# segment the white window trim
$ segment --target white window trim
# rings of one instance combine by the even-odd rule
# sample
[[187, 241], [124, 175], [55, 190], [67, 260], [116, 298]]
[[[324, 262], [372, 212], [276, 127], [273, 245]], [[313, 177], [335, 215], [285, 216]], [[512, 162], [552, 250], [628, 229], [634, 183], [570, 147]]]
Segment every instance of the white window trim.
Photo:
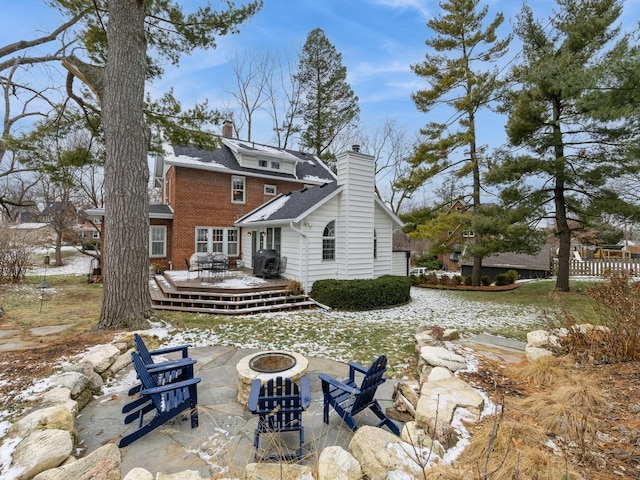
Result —
[[[197, 237], [197, 233], [199, 229], [204, 229], [208, 231], [207, 236], [207, 252], [199, 252], [203, 254], [208, 253], [213, 253], [213, 230], [222, 230], [222, 253], [225, 255], [238, 256], [240, 253], [240, 235], [239, 228], [212, 226], [196, 226], [194, 229], [194, 251], [197, 251], [197, 246], [198, 242]], [[229, 231], [236, 231], [237, 233], [235, 242], [229, 242], [229, 237], [228, 235]], [[233, 254], [229, 254], [229, 244], [235, 244], [237, 253]]]
[[[240, 176], [232, 176], [231, 179], [231, 203], [236, 204], [245, 204], [246, 202], [246, 177]], [[242, 191], [243, 195], [242, 196], [242, 200], [234, 200], [234, 182], [239, 179], [242, 183]]]
[[[277, 195], [277, 186], [275, 185], [271, 185], [265, 184], [264, 187], [264, 194], [266, 195], [273, 196]], [[272, 192], [268, 191], [268, 189], [272, 189]]]
[[[163, 225], [151, 225], [149, 231], [149, 250], [150, 258], [161, 258], [166, 257], [167, 243], [167, 227]], [[152, 251], [153, 251], [152, 246], [154, 242], [153, 239], [153, 233], [154, 229], [160, 229], [163, 231], [162, 250], [162, 254], [153, 254]]]
[[[327, 223], [323, 229], [322, 242], [321, 257], [323, 262], [334, 262], [336, 258], [336, 231], [335, 220]], [[324, 249], [325, 240], [333, 240], [333, 246], [331, 250], [332, 252], [332, 258], [324, 258], [325, 248]], [[333, 235], [329, 236], [325, 236], [325, 232], [327, 228], [331, 224], [333, 224], [332, 229], [333, 227]]]

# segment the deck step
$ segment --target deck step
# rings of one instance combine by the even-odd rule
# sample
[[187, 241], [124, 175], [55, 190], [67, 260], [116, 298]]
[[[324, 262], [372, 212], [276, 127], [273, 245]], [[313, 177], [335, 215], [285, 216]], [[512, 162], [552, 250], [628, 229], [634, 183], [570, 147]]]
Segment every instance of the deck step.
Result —
[[182, 311], [186, 312], [231, 315], [252, 314], [263, 312], [267, 312], [310, 309], [316, 308], [317, 304], [306, 295], [291, 295], [281, 287], [268, 286], [267, 288], [260, 286], [250, 289], [224, 289], [205, 289], [200, 286], [194, 286], [191, 290], [182, 285], [178, 286], [161, 275], [157, 275], [149, 280], [149, 287], [153, 309], [160, 310]]

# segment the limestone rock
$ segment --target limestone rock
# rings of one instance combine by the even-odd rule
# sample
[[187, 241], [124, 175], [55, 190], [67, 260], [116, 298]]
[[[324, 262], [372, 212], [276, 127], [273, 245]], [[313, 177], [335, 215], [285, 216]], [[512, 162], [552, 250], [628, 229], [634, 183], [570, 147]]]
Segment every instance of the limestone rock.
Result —
[[549, 332], [545, 330], [536, 330], [527, 333], [527, 345], [534, 347], [544, 347], [548, 345], [549, 341]]
[[136, 467], [129, 471], [122, 480], [154, 480], [153, 474], [142, 468]]
[[282, 463], [284, 464], [272, 463], [251, 463], [246, 465], [244, 480], [271, 480], [275, 479], [286, 480], [314, 480], [311, 468], [305, 465]]
[[46, 430], [35, 431], [26, 436], [17, 446], [13, 454], [13, 459], [12, 468], [22, 471], [16, 478], [17, 480], [30, 479], [42, 472], [58, 466], [71, 454], [73, 447], [73, 441], [69, 432], [61, 430], [51, 429]]
[[169, 474], [158, 473], [155, 480], [205, 480], [200, 475], [198, 471], [186, 470], [186, 471]]
[[109, 367], [107, 371], [109, 376], [113, 376], [120, 371], [128, 366], [132, 364], [131, 352], [135, 350], [129, 349], [123, 354], [118, 357], [113, 364]]
[[452, 372], [448, 369], [444, 367], [434, 367], [429, 374], [426, 381], [435, 381], [439, 380], [453, 377]]
[[401, 435], [402, 440], [411, 445], [421, 449], [431, 449], [434, 455], [441, 457], [444, 455], [444, 449], [438, 441], [434, 441], [424, 429], [417, 426], [416, 421], [412, 422], [407, 422], [404, 426]]
[[439, 343], [438, 339], [433, 335], [430, 329], [423, 331], [415, 334], [414, 339], [416, 346], [418, 352], [422, 346], [429, 345], [435, 345]]
[[83, 390], [87, 387], [89, 380], [84, 374], [77, 372], [64, 372], [51, 378], [51, 383], [56, 386], [64, 387], [69, 389], [71, 393], [71, 398], [76, 399]]
[[77, 401], [71, 399], [71, 389], [64, 387], [58, 387], [45, 391], [39, 398], [37, 403], [41, 409], [42, 408], [57, 406], [62, 406], [68, 410], [74, 416], [79, 412]]
[[425, 382], [422, 386], [420, 398], [418, 404], [416, 415], [416, 422], [422, 429], [427, 426], [429, 419], [438, 418], [450, 423], [453, 417], [456, 408], [462, 407], [469, 410], [478, 417], [484, 406], [484, 399], [479, 393], [462, 380], [456, 377], [444, 379], [431, 382]]
[[19, 436], [24, 437], [34, 430], [39, 430], [54, 429], [67, 431], [75, 437], [77, 433], [75, 423], [75, 416], [71, 414], [69, 410], [63, 406], [59, 405], [36, 410], [15, 422], [9, 430], [8, 435], [11, 437]]
[[420, 351], [420, 358], [426, 363], [435, 367], [440, 366], [445, 367], [454, 372], [458, 370], [466, 368], [466, 360], [461, 356], [450, 351], [443, 347], [431, 346], [423, 346]]
[[318, 469], [318, 480], [360, 480], [362, 477], [362, 471], [359, 463], [350, 453], [338, 446], [332, 446], [323, 449], [318, 460], [317, 471]]
[[452, 340], [456, 340], [460, 338], [460, 334], [458, 330], [453, 328], [449, 328], [444, 330], [442, 337], [443, 340], [452, 341]]
[[120, 480], [120, 468], [121, 458], [119, 449], [116, 444], [108, 443], [86, 456], [72, 463], [45, 471], [37, 475], [33, 480], [59, 480], [80, 479], [103, 480]]
[[120, 350], [115, 346], [111, 344], [97, 346], [85, 355], [83, 359], [85, 361], [89, 361], [93, 366], [94, 371], [100, 374], [106, 371], [114, 362], [120, 354]]
[[349, 449], [362, 468], [363, 472], [369, 480], [385, 480], [389, 478], [421, 478], [422, 472], [421, 461], [413, 456], [416, 450], [411, 445], [404, 442], [398, 437], [380, 428], [369, 426], [363, 426], [356, 431], [349, 445]]
[[533, 362], [540, 358], [548, 356], [552, 356], [553, 354], [552, 352], [544, 348], [538, 347], [534, 347], [527, 345], [525, 351], [526, 357], [528, 361]]

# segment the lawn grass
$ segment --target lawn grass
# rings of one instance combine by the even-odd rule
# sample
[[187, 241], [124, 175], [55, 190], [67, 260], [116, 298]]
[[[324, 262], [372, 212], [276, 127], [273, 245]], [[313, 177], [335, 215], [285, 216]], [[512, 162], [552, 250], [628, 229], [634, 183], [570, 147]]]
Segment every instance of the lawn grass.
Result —
[[[223, 316], [164, 311], [157, 311], [157, 317], [175, 327], [182, 340], [196, 345], [213, 344], [240, 346], [247, 348], [292, 350], [305, 354], [345, 361], [354, 360], [367, 365], [380, 353], [385, 353], [389, 359], [390, 373], [398, 375], [408, 368], [415, 358], [413, 336], [418, 329], [434, 319], [420, 318], [385, 318], [384, 312], [364, 312], [354, 315], [332, 316], [318, 310], [298, 312], [244, 316]], [[37, 286], [43, 278], [29, 277], [25, 283], [15, 287], [1, 286], [5, 311], [4, 326], [26, 329], [37, 326], [72, 325], [63, 334], [70, 336], [89, 330], [97, 324], [100, 314], [102, 286], [87, 283], [85, 276], [51, 276], [46, 279], [52, 288], [43, 297]], [[537, 281], [523, 284], [519, 289], [501, 292], [448, 291], [446, 295], [451, 295], [473, 306], [474, 311], [491, 310], [492, 305], [500, 304], [502, 315], [516, 318], [521, 311], [532, 308], [546, 312], [546, 321], [559, 323], [556, 314], [561, 304], [581, 323], [596, 320], [591, 301], [585, 291], [594, 282], [571, 282], [572, 292], [559, 294], [554, 291], [554, 281]], [[507, 318], [488, 329], [469, 329], [461, 333], [488, 333], [524, 340], [528, 331], [537, 327], [526, 327]], [[540, 328], [544, 327], [545, 320], [540, 320]]]

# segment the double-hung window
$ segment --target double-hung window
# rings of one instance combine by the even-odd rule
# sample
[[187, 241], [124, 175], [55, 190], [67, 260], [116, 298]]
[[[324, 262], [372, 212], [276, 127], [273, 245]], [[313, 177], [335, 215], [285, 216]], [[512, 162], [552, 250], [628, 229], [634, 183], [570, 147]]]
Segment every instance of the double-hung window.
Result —
[[150, 226], [149, 241], [149, 245], [150, 257], [166, 257], [166, 226]]
[[236, 176], [232, 176], [231, 185], [232, 194], [231, 199], [232, 203], [238, 203], [245, 204], [246, 181], [245, 177]]
[[213, 227], [197, 227], [195, 230], [195, 251], [198, 253], [221, 253], [230, 256], [237, 256], [239, 252], [239, 233], [237, 228]]
[[322, 245], [322, 260], [335, 260], [335, 222], [331, 220], [325, 227], [323, 232]]

